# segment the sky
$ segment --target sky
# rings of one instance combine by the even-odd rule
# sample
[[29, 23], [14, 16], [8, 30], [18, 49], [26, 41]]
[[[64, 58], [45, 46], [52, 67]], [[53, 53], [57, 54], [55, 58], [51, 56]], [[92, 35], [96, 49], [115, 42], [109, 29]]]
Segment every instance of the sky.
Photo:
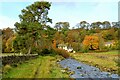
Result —
[[[54, 26], [56, 22], [69, 22], [71, 28], [75, 26], [79, 22], [84, 20], [90, 23], [98, 21], [104, 22], [103, 21], [117, 22], [118, 20], [118, 1], [120, 0], [104, 0], [104, 2], [100, 0], [65, 0], [67, 1], [61, 0], [48, 0], [53, 3], [52, 4], [50, 8], [48, 16], [51, 18], [53, 23], [49, 25], [51, 25], [52, 28]], [[7, 27], [14, 28], [15, 28], [14, 24], [16, 23], [14, 22], [19, 22], [19, 18], [18, 15], [21, 14], [21, 10], [24, 9], [25, 9], [25, 7], [33, 3], [38, 0], [25, 0], [27, 1], [19, 0], [11, 0], [9, 1], [5, 0], [1, 0], [0, 3], [0, 29], [7, 28]]]

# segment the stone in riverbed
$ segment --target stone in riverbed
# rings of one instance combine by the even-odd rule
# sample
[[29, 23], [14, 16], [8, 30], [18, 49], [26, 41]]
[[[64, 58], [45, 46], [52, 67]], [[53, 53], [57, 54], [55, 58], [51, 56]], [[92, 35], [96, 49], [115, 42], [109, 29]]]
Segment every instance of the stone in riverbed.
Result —
[[109, 77], [115, 78], [119, 78], [117, 74], [113, 74]]
[[84, 77], [83, 73], [82, 75], [81, 73], [80, 76]]
[[[116, 74], [114, 74], [112, 75], [111, 73], [107, 72], [101, 72], [100, 69], [92, 66], [87, 65], [81, 62], [76, 61], [78, 60], [67, 58], [69, 59], [67, 59], [60, 61], [60, 65], [64, 68], [66, 68], [61, 72], [64, 72], [71, 75], [69, 76], [72, 78], [90, 78], [94, 80], [93, 78], [118, 78], [120, 77]], [[74, 71], [74, 73], [72, 72], [70, 71]]]
[[61, 70], [62, 74], [63, 73], [67, 72], [65, 70]]
[[78, 66], [77, 69], [82, 69], [81, 66]]
[[69, 70], [69, 68], [67, 67], [63, 70]]
[[62, 60], [57, 59], [59, 60], [56, 60], [56, 62], [60, 62]]
[[76, 74], [75, 73], [74, 71], [70, 71], [69, 74], [70, 75]]

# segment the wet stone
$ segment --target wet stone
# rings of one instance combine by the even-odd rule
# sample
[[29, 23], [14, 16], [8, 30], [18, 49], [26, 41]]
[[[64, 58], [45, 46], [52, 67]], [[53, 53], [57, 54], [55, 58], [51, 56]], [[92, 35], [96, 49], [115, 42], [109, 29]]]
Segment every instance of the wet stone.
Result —
[[78, 66], [77, 69], [82, 69], [81, 66]]

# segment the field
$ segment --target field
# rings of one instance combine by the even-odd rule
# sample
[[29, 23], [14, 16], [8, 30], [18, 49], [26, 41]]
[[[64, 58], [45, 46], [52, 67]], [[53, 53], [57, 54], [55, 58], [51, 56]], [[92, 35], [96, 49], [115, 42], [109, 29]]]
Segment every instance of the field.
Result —
[[117, 64], [118, 60], [118, 54], [119, 56], [118, 51], [110, 51], [108, 52], [94, 53], [80, 53], [72, 54], [71, 56], [79, 61], [80, 61], [87, 64], [100, 68], [101, 71], [105, 71], [113, 73], [118, 73], [118, 62]]
[[[64, 58], [62, 57], [57, 55], [55, 56], [40, 56], [36, 59], [30, 60], [20, 64], [16, 67], [14, 67], [8, 66], [9, 70], [5, 73], [3, 74], [3, 78], [69, 78], [69, 73], [65, 72], [62, 72], [63, 69], [61, 68], [59, 64], [57, 64], [57, 60], [58, 61]], [[118, 51], [108, 51], [110, 52], [94, 53], [78, 53], [72, 54], [71, 52], [71, 56], [75, 59], [86, 64], [87, 64], [100, 68], [101, 71], [105, 71], [113, 73], [118, 73], [118, 65], [117, 61], [118, 57]], [[4, 67], [3, 70], [5, 71], [7, 68]]]
[[61, 59], [61, 57], [59, 56], [54, 56], [56, 57], [50, 56], [39, 56], [39, 58], [27, 61], [24, 63], [20, 64], [16, 67], [11, 67], [11, 68], [8, 72], [3, 74], [3, 78], [62, 78], [67, 77], [65, 78], [69, 77], [68, 74], [67, 74], [64, 73], [64, 75], [61, 71], [60, 65], [59, 65], [55, 62], [59, 59]]

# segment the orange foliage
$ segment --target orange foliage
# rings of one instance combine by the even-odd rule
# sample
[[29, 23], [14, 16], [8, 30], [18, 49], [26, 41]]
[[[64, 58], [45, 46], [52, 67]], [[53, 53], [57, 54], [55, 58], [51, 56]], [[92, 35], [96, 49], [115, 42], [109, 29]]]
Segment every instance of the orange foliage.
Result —
[[56, 40], [53, 40], [52, 45], [53, 48], [56, 48]]
[[99, 47], [99, 40], [98, 36], [93, 35], [91, 36], [85, 36], [84, 40], [83, 41], [83, 45], [89, 47], [89, 49], [98, 49]]
[[14, 35], [10, 37], [7, 39], [5, 46], [6, 44], [6, 49], [5, 50], [9, 52], [13, 52], [14, 51], [13, 44], [13, 40], [15, 40], [16, 36]]

